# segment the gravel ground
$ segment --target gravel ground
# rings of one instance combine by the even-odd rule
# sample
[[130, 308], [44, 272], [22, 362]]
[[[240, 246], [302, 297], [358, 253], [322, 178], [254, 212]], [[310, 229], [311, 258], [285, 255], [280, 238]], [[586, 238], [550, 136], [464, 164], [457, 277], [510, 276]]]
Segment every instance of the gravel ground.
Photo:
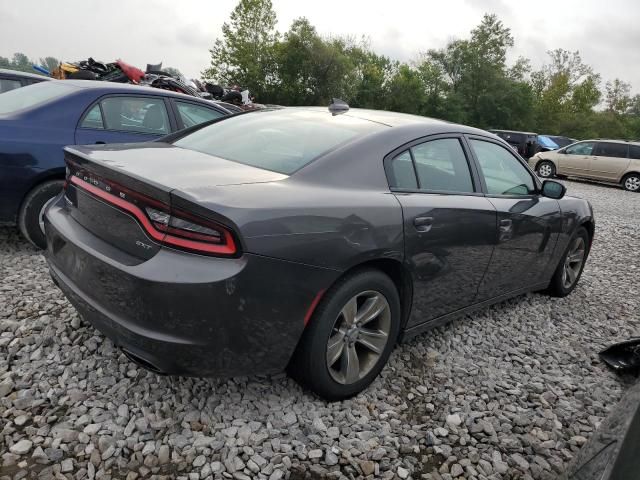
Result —
[[50, 280], [43, 257], [24, 242], [12, 228], [0, 230], [0, 479], [11, 478], [236, 478], [422, 478], [555, 479], [628, 387], [598, 361], [597, 352], [608, 344], [640, 332], [640, 226], [640, 196], [602, 185], [568, 182], [569, 192], [591, 199], [597, 215], [597, 237], [579, 288], [567, 299], [553, 299], [534, 293], [496, 306], [416, 338], [397, 348], [383, 374], [366, 392], [349, 401], [328, 404], [308, 394], [283, 375], [222, 380], [160, 377], [132, 365], [108, 340], [81, 319]]

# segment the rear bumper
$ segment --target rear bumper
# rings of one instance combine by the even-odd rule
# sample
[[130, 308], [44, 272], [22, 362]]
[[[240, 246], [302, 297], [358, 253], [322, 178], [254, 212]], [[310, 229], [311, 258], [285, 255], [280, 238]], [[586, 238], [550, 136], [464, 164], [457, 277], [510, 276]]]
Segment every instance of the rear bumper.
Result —
[[304, 329], [304, 318], [316, 294], [332, 282], [339, 273], [331, 270], [249, 254], [233, 259], [206, 257], [163, 248], [151, 259], [135, 264], [115, 260], [112, 247], [90, 233], [69, 217], [59, 202], [48, 210], [45, 222], [48, 246], [46, 255], [52, 277], [81, 315], [138, 362], [159, 373], [196, 376], [229, 376], [282, 371], [287, 364]]

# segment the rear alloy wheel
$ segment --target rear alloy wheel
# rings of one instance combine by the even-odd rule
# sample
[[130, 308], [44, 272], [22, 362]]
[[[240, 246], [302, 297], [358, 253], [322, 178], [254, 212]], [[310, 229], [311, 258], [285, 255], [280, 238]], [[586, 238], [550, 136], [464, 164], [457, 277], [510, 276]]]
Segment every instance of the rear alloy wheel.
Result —
[[25, 238], [35, 246], [41, 249], [46, 249], [46, 239], [44, 229], [44, 215], [46, 208], [62, 189], [64, 184], [63, 180], [53, 180], [42, 183], [33, 188], [28, 194], [23, 202], [18, 218], [18, 227]]
[[630, 174], [625, 177], [623, 181], [623, 186], [625, 190], [633, 192], [640, 192], [640, 174], [634, 174]]
[[580, 227], [573, 236], [566, 251], [559, 264], [552, 278], [547, 292], [552, 296], [563, 297], [571, 293], [576, 286], [583, 271], [589, 250], [589, 237], [587, 232], [584, 227]]
[[366, 376], [377, 363], [387, 343], [391, 326], [391, 313], [389, 305], [386, 299], [381, 293], [373, 291], [366, 291], [355, 295], [347, 303], [336, 318], [327, 346], [327, 367], [333, 379], [337, 382], [343, 384], [354, 383]]
[[400, 325], [400, 302], [397, 289], [389, 277], [377, 270], [361, 270], [342, 279], [325, 294], [305, 330], [288, 367], [289, 374], [300, 383], [327, 400], [339, 400], [353, 396], [368, 386], [384, 367], [396, 342]]
[[555, 166], [552, 162], [548, 161], [543, 161], [538, 164], [537, 169], [537, 173], [539, 177], [544, 178], [549, 178], [555, 176], [556, 171]]

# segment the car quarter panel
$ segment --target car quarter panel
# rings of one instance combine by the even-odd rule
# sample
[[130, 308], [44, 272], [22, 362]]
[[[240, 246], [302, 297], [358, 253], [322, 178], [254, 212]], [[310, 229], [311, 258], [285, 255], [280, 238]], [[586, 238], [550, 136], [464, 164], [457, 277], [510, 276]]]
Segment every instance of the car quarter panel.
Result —
[[186, 189], [172, 192], [172, 204], [178, 209], [185, 202], [198, 204], [231, 220], [241, 235], [245, 251], [257, 254], [343, 271], [365, 261], [380, 258], [402, 260], [403, 244], [402, 210], [396, 198], [388, 191], [357, 188], [333, 188], [296, 182], [292, 177], [278, 182], [229, 185], [206, 189], [206, 195], [201, 196], [199, 191]]

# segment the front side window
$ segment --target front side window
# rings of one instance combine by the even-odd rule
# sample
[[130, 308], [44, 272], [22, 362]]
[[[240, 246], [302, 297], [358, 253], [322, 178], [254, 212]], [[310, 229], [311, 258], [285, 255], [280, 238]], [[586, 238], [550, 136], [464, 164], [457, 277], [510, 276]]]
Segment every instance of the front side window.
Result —
[[629, 157], [633, 159], [640, 159], [640, 146], [636, 145], [630, 145]]
[[170, 130], [169, 123], [169, 119], [164, 101], [158, 98], [132, 97], [125, 96], [106, 98], [100, 102], [104, 116], [105, 128], [109, 130], [127, 131], [131, 132], [161, 135], [168, 134]]
[[528, 170], [520, 163], [516, 157], [505, 148], [499, 145], [486, 141], [471, 139], [471, 143], [480, 166], [481, 172], [484, 177], [488, 193], [495, 195], [529, 195], [536, 193], [536, 187], [532, 176]]
[[216, 110], [202, 106], [190, 103], [177, 101], [176, 104], [181, 119], [185, 128], [191, 127], [220, 117], [224, 114]]
[[565, 150], [565, 153], [571, 155], [592, 155], [593, 150], [595, 145], [593, 142], [582, 142], [573, 145], [569, 147]]
[[472, 179], [467, 160], [459, 140], [455, 138], [431, 140], [411, 148], [415, 162], [415, 166], [418, 177], [419, 187], [422, 190], [457, 192], [469, 193], [474, 191]]
[[617, 143], [599, 142], [594, 150], [593, 155], [606, 157], [627, 158], [628, 150], [628, 146], [625, 144]]

